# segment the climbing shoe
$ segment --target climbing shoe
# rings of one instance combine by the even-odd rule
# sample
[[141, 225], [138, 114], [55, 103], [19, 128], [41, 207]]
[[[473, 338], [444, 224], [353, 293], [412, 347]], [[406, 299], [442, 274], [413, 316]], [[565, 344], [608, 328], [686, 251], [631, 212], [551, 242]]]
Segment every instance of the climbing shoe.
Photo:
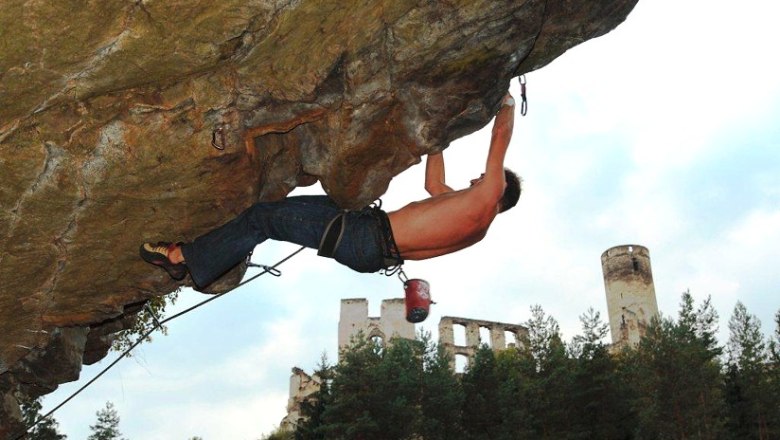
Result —
[[187, 271], [187, 266], [183, 263], [173, 264], [168, 258], [168, 253], [175, 248], [176, 244], [165, 242], [159, 242], [155, 244], [151, 243], [144, 243], [140, 248], [140, 255], [142, 259], [148, 263], [161, 267], [167, 271], [167, 272], [174, 280], [179, 281], [185, 278]]

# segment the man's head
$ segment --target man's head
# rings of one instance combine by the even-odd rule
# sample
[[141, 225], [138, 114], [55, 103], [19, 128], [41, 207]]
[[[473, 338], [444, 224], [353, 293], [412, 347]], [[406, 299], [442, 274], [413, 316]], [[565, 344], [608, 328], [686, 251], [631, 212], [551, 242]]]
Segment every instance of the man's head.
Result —
[[499, 202], [499, 213], [503, 212], [515, 206], [519, 199], [522, 188], [522, 179], [512, 171], [504, 167], [506, 186], [503, 195]]

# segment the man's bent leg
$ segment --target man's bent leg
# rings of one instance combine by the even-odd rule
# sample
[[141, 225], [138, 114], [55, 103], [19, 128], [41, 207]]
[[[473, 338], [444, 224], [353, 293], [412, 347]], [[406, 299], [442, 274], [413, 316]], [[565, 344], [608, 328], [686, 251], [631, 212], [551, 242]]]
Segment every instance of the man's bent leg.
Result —
[[300, 196], [289, 198], [279, 202], [257, 203], [226, 224], [197, 238], [193, 242], [182, 245], [181, 250], [194, 282], [201, 287], [205, 287], [240, 262], [259, 244], [270, 238], [275, 240], [286, 241], [313, 248], [317, 247], [327, 222], [340, 211], [338, 207], [325, 196]]

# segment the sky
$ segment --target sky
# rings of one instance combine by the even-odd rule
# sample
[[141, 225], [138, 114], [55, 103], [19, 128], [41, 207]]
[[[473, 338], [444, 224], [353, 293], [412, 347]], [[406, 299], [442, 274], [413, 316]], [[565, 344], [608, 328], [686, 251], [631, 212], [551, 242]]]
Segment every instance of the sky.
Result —
[[[497, 218], [483, 242], [455, 254], [405, 265], [407, 276], [428, 279], [435, 302], [430, 316], [418, 329], [434, 333], [441, 315], [521, 324], [530, 318], [530, 306], [537, 304], [557, 320], [566, 341], [580, 332], [579, 316], [591, 308], [607, 316], [600, 255], [616, 245], [639, 244], [649, 248], [660, 314], [677, 316], [681, 293], [689, 289], [698, 306], [709, 295], [720, 317], [720, 344], [728, 339], [727, 323], [738, 300], [761, 320], [766, 337], [774, 331], [773, 316], [780, 308], [780, 128], [780, 68], [776, 59], [780, 5], [764, 0], [747, 0], [737, 3], [720, 0], [643, 0], [616, 30], [573, 48], [540, 70], [527, 74], [528, 116], [517, 115], [506, 164], [524, 177], [524, 190], [518, 206]], [[309, 250], [281, 266], [282, 277], [265, 276], [168, 324], [168, 334], [142, 346], [54, 415], [68, 439], [86, 439], [96, 412], [111, 400], [121, 417], [120, 430], [130, 440], [257, 439], [273, 430], [286, 413], [290, 372], [294, 365], [312, 373], [323, 354], [336, 361], [340, 298], [368, 298], [370, 316], [378, 316], [381, 299], [404, 296], [399, 279], [375, 274], [357, 274]], [[451, 145], [445, 152], [448, 184], [461, 188], [482, 172], [491, 125]], [[395, 178], [382, 201], [389, 211], [427, 196], [423, 188], [424, 161]], [[82, 371], [81, 379], [44, 398], [44, 412], [60, 402], [115, 358], [113, 352], [103, 361]], [[297, 249], [295, 245], [269, 242], [255, 250], [255, 263], [272, 264]], [[206, 298], [201, 293], [185, 290], [168, 314]], [[517, 98], [520, 87], [515, 79], [510, 90]], [[307, 188], [293, 194], [318, 193], [321, 189]]]

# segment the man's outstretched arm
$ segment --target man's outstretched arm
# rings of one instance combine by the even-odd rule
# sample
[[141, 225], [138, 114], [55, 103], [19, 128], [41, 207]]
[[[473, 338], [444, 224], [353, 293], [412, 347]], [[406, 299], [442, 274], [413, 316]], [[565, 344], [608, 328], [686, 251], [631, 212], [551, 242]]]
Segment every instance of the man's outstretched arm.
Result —
[[503, 192], [503, 187], [505, 182], [504, 175], [504, 163], [507, 150], [512, 136], [514, 120], [514, 100], [508, 92], [503, 100], [500, 108], [495, 117], [491, 138], [491, 142], [486, 163], [485, 180], [491, 184], [500, 186], [500, 192]]
[[425, 190], [432, 196], [452, 191], [454, 190], [445, 183], [445, 175], [443, 155], [440, 151], [440, 153], [428, 154], [426, 161]]

